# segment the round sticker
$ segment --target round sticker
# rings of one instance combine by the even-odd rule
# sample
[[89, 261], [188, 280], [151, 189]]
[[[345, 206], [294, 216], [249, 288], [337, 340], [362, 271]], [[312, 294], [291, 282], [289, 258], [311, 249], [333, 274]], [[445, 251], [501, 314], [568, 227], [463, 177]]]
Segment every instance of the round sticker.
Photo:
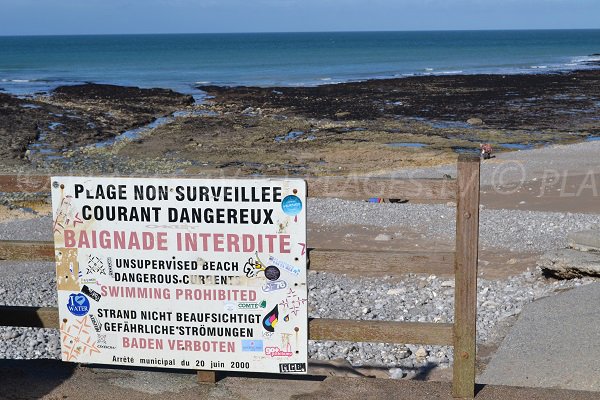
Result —
[[269, 266], [267, 267], [266, 267], [264, 272], [267, 279], [272, 281], [276, 281], [280, 276], [280, 270], [275, 266]]
[[290, 216], [296, 216], [301, 212], [302, 208], [302, 202], [298, 196], [292, 195], [288, 195], [283, 199], [282, 204], [282, 208], [284, 213]]
[[71, 294], [67, 304], [67, 308], [72, 315], [78, 316], [82, 316], [86, 315], [89, 311], [90, 305], [89, 301], [85, 295], [81, 293], [76, 294]]

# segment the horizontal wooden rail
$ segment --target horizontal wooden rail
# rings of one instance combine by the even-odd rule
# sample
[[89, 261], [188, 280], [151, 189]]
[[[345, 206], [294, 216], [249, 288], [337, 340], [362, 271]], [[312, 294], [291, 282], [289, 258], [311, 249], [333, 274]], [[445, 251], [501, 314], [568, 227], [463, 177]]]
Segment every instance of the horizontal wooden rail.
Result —
[[[331, 197], [354, 200], [362, 200], [374, 197], [393, 199], [426, 200], [443, 202], [456, 199], [456, 180], [450, 179], [402, 179], [363, 177], [351, 176], [347, 177], [332, 177], [306, 178], [309, 188], [308, 193], [309, 197]], [[36, 193], [50, 191], [50, 176], [19, 174], [21, 175], [0, 175], [0, 192], [11, 193], [15, 192]], [[184, 176], [179, 177], [169, 176], [171, 178], [193, 178]]]
[[42, 175], [18, 174], [13, 175], [0, 175], [0, 192], [12, 193], [17, 192], [29, 193], [50, 192], [50, 177]]
[[35, 307], [13, 306], [0, 306], [0, 326], [29, 327], [46, 328], [59, 329], [59, 317], [58, 308], [54, 307]]
[[[373, 251], [322, 249], [311, 249], [309, 251], [310, 271], [342, 273], [358, 273], [369, 276], [392, 275], [406, 273], [423, 273], [452, 274], [455, 256], [453, 252], [403, 251]], [[54, 261], [54, 243], [50, 241], [16, 241], [0, 240], [0, 260], [29, 260]]]
[[309, 340], [328, 340], [403, 344], [407, 343], [433, 345], [453, 345], [453, 324], [445, 323], [428, 323], [388, 321], [324, 319], [309, 319]]
[[309, 249], [309, 269], [315, 271], [343, 273], [358, 273], [369, 276], [386, 275], [404, 273], [417, 273], [430, 274], [435, 273], [439, 274], [444, 273], [453, 274], [455, 252], [407, 251], [374, 251], [352, 250], [322, 249]]
[[[309, 340], [330, 340], [360, 342], [391, 343], [401, 344], [410, 343], [430, 345], [453, 345], [453, 331], [452, 324], [444, 323], [423, 323], [386, 321], [323, 319], [309, 319]], [[0, 306], [0, 326], [33, 327], [59, 329], [59, 324], [58, 308], [54, 307], [34, 307]]]
[[55, 260], [54, 242], [50, 241], [38, 241], [0, 240], [0, 260], [30, 260], [53, 261]]

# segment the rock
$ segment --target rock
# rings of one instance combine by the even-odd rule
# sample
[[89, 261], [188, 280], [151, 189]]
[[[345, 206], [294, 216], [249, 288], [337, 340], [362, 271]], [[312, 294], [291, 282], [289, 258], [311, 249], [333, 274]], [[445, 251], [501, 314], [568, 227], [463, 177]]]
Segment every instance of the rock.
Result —
[[428, 352], [423, 346], [419, 347], [415, 353], [415, 354], [417, 361], [424, 361], [426, 358], [428, 354]]
[[568, 246], [576, 250], [584, 251], [595, 250], [600, 251], [600, 230], [586, 230], [584, 231], [572, 232], [568, 234]]
[[483, 123], [482, 119], [478, 118], [469, 118], [466, 122], [471, 125], [482, 125]]
[[562, 279], [569, 279], [588, 276], [600, 277], [600, 253], [592, 252], [581, 252], [570, 249], [563, 249], [547, 253], [541, 256], [537, 263], [544, 273], [551, 276]]
[[407, 292], [406, 288], [403, 287], [399, 288], [389, 289], [387, 292], [388, 295], [397, 295], [404, 294]]
[[389, 241], [391, 240], [391, 236], [387, 234], [380, 234], [376, 236], [375, 240], [378, 241]]
[[13, 339], [19, 337], [21, 334], [13, 330], [11, 331], [9, 331], [2, 334], [2, 339], [5, 340]]
[[389, 371], [389, 375], [391, 379], [402, 379], [405, 375], [405, 374], [401, 368], [391, 368]]

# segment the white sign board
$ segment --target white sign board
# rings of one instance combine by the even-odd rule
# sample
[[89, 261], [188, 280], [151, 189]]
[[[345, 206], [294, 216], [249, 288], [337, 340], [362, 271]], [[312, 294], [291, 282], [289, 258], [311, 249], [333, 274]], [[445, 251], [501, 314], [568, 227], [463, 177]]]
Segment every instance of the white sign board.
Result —
[[305, 373], [307, 360], [306, 215], [306, 182], [296, 179], [173, 179], [94, 177], [52, 177], [52, 197], [62, 357], [63, 361], [208, 370], [229, 370], [280, 373]]

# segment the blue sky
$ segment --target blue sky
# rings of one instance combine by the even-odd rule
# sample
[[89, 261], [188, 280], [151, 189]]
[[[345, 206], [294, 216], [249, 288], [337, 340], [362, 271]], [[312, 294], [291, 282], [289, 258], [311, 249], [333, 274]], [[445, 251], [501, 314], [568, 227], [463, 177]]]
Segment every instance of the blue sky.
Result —
[[232, 32], [390, 30], [498, 29], [553, 29], [600, 28], [600, 0], [0, 0], [0, 35], [75, 34]]

